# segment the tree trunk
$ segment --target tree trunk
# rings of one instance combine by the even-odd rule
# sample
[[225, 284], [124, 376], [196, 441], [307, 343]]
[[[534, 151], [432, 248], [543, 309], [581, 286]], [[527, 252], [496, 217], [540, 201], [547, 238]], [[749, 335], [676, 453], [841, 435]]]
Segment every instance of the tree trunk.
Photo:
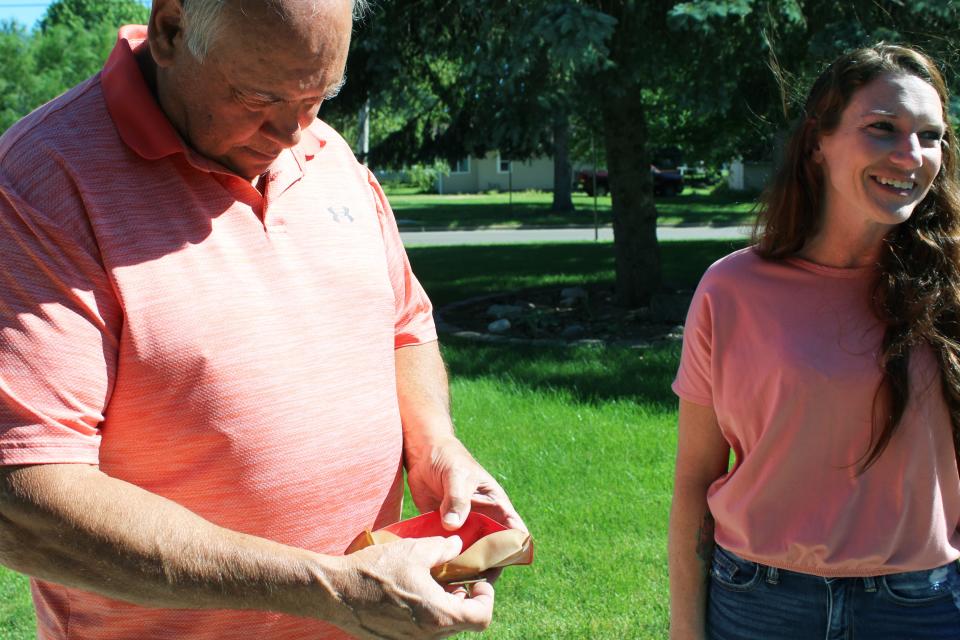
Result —
[[570, 122], [569, 115], [565, 113], [557, 113], [554, 119], [553, 128], [553, 143], [554, 179], [552, 211], [559, 212], [569, 212], [575, 209], [572, 200], [572, 172], [569, 157], [569, 136]]
[[607, 163], [612, 206], [615, 260], [615, 294], [618, 304], [629, 309], [646, 305], [661, 286], [661, 272], [660, 255], [656, 234], [657, 213], [653, 198], [653, 186], [647, 142], [647, 128], [640, 88], [636, 86], [607, 97], [602, 106]]

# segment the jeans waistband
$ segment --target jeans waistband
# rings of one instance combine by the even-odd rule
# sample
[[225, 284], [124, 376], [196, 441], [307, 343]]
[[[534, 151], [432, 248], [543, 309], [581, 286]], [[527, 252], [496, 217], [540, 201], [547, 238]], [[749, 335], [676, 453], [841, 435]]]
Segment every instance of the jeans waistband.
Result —
[[[891, 574], [881, 574], [866, 576], [821, 576], [796, 570], [784, 569], [746, 559], [727, 549], [717, 545], [716, 549], [732, 557], [741, 562], [749, 562], [755, 564], [762, 573], [764, 579], [768, 584], [775, 585], [779, 583], [783, 574], [790, 574], [812, 579], [818, 579], [828, 582], [834, 582], [842, 580], [849, 581], [862, 580], [867, 592], [872, 592], [876, 590], [878, 581], [886, 575]], [[940, 570], [945, 567], [952, 568], [960, 573], [960, 557], [958, 559], [930, 569], [900, 572], [896, 574], [934, 572]]]

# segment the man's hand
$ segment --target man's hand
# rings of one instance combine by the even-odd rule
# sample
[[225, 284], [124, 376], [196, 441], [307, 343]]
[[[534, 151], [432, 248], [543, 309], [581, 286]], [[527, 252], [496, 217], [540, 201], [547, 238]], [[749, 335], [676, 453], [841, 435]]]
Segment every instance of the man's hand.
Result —
[[334, 623], [360, 638], [416, 639], [443, 638], [465, 631], [482, 631], [490, 624], [494, 602], [493, 586], [485, 583], [476, 584], [471, 597], [466, 598], [462, 590], [456, 593], [449, 593], [431, 577], [430, 569], [454, 558], [460, 553], [462, 544], [458, 537], [446, 538], [405, 539], [383, 545], [375, 545], [344, 557], [344, 568], [333, 577], [331, 587], [340, 599], [339, 610], [331, 617]]
[[481, 467], [458, 439], [451, 435], [418, 447], [412, 446], [407, 447], [407, 460], [408, 482], [414, 502], [421, 512], [439, 509], [444, 527], [450, 530], [459, 529], [472, 508], [509, 527], [526, 531], [526, 526], [513, 506], [505, 492], [493, 477]]
[[0, 469], [0, 563], [40, 578], [152, 608], [262, 610], [327, 620], [362, 638], [440, 638], [464, 631], [484, 630], [491, 621], [495, 593], [490, 585], [479, 584], [468, 599], [465, 593], [448, 593], [431, 575], [429, 570], [458, 556], [462, 543], [458, 536], [406, 540], [370, 547], [344, 557], [319, 554], [221, 528], [166, 499], [109, 476], [88, 465], [68, 464]]
[[437, 343], [430, 343], [396, 349], [397, 389], [404, 434], [404, 455], [411, 495], [420, 512], [440, 509], [443, 525], [449, 530], [456, 530], [462, 525], [470, 511], [474, 509], [509, 527], [527, 531], [526, 527], [504, 491], [488, 472], [482, 468], [455, 435], [450, 416], [447, 378]]

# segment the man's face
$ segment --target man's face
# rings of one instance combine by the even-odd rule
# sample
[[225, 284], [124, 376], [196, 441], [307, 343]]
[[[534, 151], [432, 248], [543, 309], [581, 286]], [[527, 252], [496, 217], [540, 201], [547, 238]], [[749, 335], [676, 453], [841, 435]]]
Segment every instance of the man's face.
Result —
[[158, 76], [158, 93], [162, 107], [180, 133], [194, 149], [246, 178], [252, 178], [265, 172], [283, 150], [298, 143], [303, 128], [308, 127], [316, 117], [323, 99], [334, 96], [342, 83], [352, 28], [352, 1], [345, 0], [288, 0], [280, 5], [286, 9], [284, 17], [258, 0], [226, 3], [220, 18], [220, 30], [203, 62], [198, 61], [186, 47], [182, 34], [175, 38], [172, 62], [161, 66]]

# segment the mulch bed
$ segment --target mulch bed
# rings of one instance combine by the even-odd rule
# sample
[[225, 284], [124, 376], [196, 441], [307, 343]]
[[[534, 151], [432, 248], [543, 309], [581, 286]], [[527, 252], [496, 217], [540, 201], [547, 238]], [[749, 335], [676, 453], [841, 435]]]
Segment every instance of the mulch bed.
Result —
[[[678, 340], [682, 334], [682, 326], [693, 291], [665, 292], [655, 295], [647, 307], [636, 309], [625, 309], [615, 304], [612, 285], [593, 284], [574, 287], [549, 287], [523, 290], [479, 297], [450, 304], [438, 310], [438, 325], [441, 332], [486, 341], [522, 342], [549, 345], [614, 344], [641, 347], [668, 340]], [[499, 321], [500, 327], [490, 324]]]

